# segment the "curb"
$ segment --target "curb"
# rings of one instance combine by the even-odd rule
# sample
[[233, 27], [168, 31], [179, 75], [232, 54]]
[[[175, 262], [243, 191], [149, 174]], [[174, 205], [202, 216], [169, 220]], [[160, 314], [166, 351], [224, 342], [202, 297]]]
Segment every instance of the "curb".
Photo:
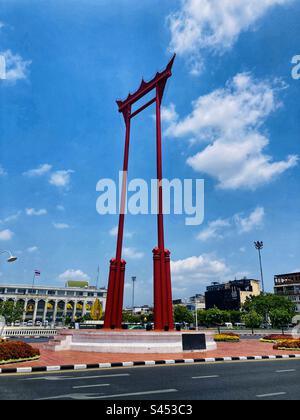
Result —
[[170, 365], [179, 364], [208, 363], [224, 362], [247, 361], [275, 360], [290, 359], [300, 359], [300, 354], [293, 354], [291, 355], [282, 355], [260, 356], [236, 357], [213, 358], [197, 359], [182, 359], [168, 360], [146, 361], [125, 362], [113, 363], [85, 364], [71, 365], [51, 366], [40, 367], [38, 366], [34, 367], [6, 368], [0, 369], [0, 374], [35, 373], [70, 371], [116, 368], [142, 366]]

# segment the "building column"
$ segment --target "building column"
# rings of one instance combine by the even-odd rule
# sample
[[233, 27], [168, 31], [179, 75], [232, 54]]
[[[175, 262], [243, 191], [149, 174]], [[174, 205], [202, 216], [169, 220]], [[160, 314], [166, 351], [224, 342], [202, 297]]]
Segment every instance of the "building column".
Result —
[[23, 315], [22, 319], [24, 323], [26, 321], [27, 309], [28, 303], [28, 299], [25, 299], [24, 304], [24, 308]]
[[73, 313], [72, 318], [73, 323], [75, 320], [77, 309], [77, 301], [75, 301], [74, 304]]
[[86, 308], [87, 304], [87, 301], [84, 301], [83, 304], [82, 317], [84, 317], [85, 316], [87, 312]]
[[44, 324], [47, 318], [48, 306], [48, 299], [47, 301], [46, 299], [45, 304], [43, 315], [43, 322]]
[[58, 302], [56, 299], [55, 304], [53, 316], [53, 323], [57, 322], [56, 321], [58, 308]]
[[63, 318], [63, 322], [65, 325], [67, 314], [67, 309], [68, 301], [65, 301], [64, 303]]
[[35, 324], [37, 316], [38, 304], [39, 301], [37, 300], [34, 301], [35, 303], [33, 317], [33, 324]]

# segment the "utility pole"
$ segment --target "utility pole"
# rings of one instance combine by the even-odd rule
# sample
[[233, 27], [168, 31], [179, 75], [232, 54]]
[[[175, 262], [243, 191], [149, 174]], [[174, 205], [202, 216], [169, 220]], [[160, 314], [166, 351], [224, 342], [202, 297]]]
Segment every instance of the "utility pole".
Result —
[[100, 266], [98, 265], [97, 273], [96, 288], [97, 290], [99, 286], [100, 272]]
[[135, 301], [135, 283], [137, 278], [134, 275], [132, 278], [132, 313], [134, 313]]
[[260, 266], [261, 278], [262, 290], [264, 294], [265, 292], [264, 279], [262, 263], [262, 259], [261, 252], [264, 247], [264, 243], [261, 241], [258, 241], [254, 242], [255, 247], [258, 251], [259, 255], [259, 260]]

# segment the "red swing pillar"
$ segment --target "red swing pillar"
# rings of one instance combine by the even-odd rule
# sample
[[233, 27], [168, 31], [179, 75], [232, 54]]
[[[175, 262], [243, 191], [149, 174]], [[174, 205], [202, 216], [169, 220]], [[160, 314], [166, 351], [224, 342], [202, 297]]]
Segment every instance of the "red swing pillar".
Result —
[[164, 79], [156, 85], [156, 143], [157, 165], [158, 197], [158, 214], [157, 219], [158, 241], [158, 246], [153, 250], [154, 270], [154, 316], [155, 330], [164, 330], [166, 331], [174, 329], [173, 311], [170, 264], [170, 251], [165, 249], [164, 232], [163, 203], [163, 186], [162, 182], [163, 178], [162, 167], [162, 147], [161, 124], [161, 103], [166, 82]]

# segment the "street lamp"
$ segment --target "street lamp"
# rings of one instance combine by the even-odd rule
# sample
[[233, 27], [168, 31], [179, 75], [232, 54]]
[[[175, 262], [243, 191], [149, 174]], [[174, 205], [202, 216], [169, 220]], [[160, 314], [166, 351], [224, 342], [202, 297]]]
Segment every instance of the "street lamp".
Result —
[[8, 263], [12, 263], [16, 261], [18, 259], [15, 255], [14, 257], [13, 254], [9, 251], [5, 250], [1, 250], [0, 253], [1, 254], [8, 254], [9, 258], [7, 260]]
[[135, 283], [137, 278], [135, 277], [136, 276], [132, 277], [132, 286], [133, 284], [132, 293], [132, 311], [134, 314], [135, 296]]
[[264, 243], [261, 241], [258, 241], [254, 242], [255, 247], [258, 251], [259, 255], [259, 259], [261, 275], [262, 289], [263, 293], [265, 292], [264, 281], [263, 270], [262, 265], [262, 261], [261, 252], [264, 247]]

